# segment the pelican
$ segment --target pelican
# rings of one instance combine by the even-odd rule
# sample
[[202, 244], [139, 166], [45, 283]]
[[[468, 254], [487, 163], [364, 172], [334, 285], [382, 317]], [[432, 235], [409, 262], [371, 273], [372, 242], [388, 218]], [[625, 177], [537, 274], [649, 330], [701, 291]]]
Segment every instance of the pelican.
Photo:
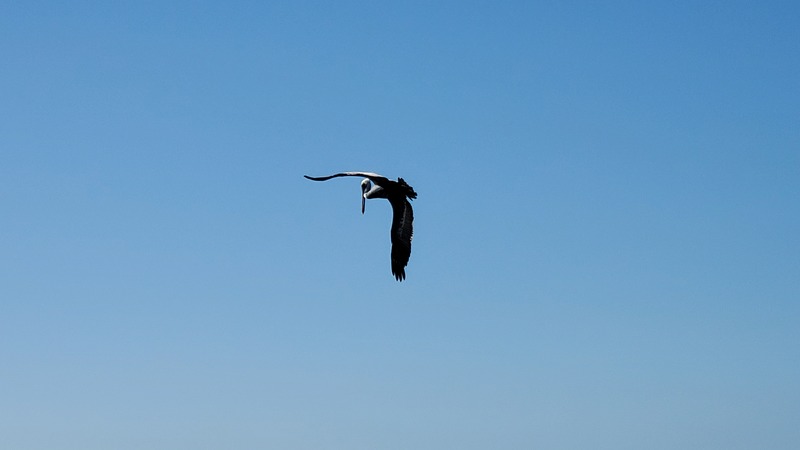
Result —
[[386, 198], [390, 203], [393, 210], [393, 218], [390, 235], [392, 244], [391, 255], [391, 267], [392, 273], [398, 281], [403, 281], [406, 276], [405, 271], [411, 252], [411, 243], [413, 235], [413, 211], [409, 199], [415, 199], [418, 193], [401, 178], [394, 181], [375, 173], [363, 172], [343, 172], [332, 175], [320, 177], [303, 176], [308, 179], [315, 181], [325, 181], [333, 178], [349, 176], [364, 177], [361, 183], [362, 196], [361, 209], [363, 214], [365, 210], [366, 199], [379, 198]]

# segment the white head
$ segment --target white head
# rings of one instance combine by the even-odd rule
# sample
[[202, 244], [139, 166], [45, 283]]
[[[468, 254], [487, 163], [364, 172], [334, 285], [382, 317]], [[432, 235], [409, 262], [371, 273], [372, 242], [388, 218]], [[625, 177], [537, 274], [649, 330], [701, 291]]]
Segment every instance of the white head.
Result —
[[365, 210], [365, 206], [367, 193], [371, 190], [372, 186], [372, 182], [367, 178], [366, 178], [361, 181], [362, 198], [362, 204], [361, 208], [362, 210], [362, 214], [364, 214]]

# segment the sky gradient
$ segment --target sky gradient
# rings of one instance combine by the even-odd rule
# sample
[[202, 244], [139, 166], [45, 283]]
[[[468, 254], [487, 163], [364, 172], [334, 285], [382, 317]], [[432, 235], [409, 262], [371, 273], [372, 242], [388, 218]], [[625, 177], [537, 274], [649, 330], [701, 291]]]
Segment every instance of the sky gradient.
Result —
[[[12, 449], [215, 449], [219, 448], [342, 449], [753, 449], [800, 448], [800, 30], [800, 7], [790, 2], [327, 2], [31, 2], [0, 2], [0, 447]], [[389, 263], [391, 210], [386, 200], [370, 200], [362, 217], [357, 178], [313, 183], [303, 178], [352, 170], [404, 178], [416, 191], [414, 244], [404, 283], [393, 280]]]

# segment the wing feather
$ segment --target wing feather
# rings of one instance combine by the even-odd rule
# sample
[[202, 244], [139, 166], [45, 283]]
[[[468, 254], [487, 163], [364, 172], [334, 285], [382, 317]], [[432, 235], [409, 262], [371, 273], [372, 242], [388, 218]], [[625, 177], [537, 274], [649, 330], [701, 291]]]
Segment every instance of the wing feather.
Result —
[[405, 269], [409, 260], [411, 252], [411, 244], [413, 237], [413, 210], [410, 202], [404, 198], [390, 199], [393, 211], [393, 218], [391, 232], [391, 240], [392, 244], [391, 257], [391, 263], [392, 273], [399, 282], [406, 278]]
[[376, 184], [381, 185], [389, 181], [387, 178], [375, 173], [365, 172], [343, 172], [327, 176], [319, 177], [313, 177], [306, 175], [303, 176], [309, 180], [318, 181], [325, 181], [333, 178], [340, 177], [351, 176], [368, 178]]

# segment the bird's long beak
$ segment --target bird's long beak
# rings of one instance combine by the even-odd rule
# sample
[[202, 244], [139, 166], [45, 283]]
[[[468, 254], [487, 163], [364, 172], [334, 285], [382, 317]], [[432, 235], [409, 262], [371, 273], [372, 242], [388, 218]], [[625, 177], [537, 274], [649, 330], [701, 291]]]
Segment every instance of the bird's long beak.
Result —
[[365, 210], [365, 202], [366, 200], [364, 196], [362, 194], [362, 199], [361, 206], [362, 214], [364, 214]]

